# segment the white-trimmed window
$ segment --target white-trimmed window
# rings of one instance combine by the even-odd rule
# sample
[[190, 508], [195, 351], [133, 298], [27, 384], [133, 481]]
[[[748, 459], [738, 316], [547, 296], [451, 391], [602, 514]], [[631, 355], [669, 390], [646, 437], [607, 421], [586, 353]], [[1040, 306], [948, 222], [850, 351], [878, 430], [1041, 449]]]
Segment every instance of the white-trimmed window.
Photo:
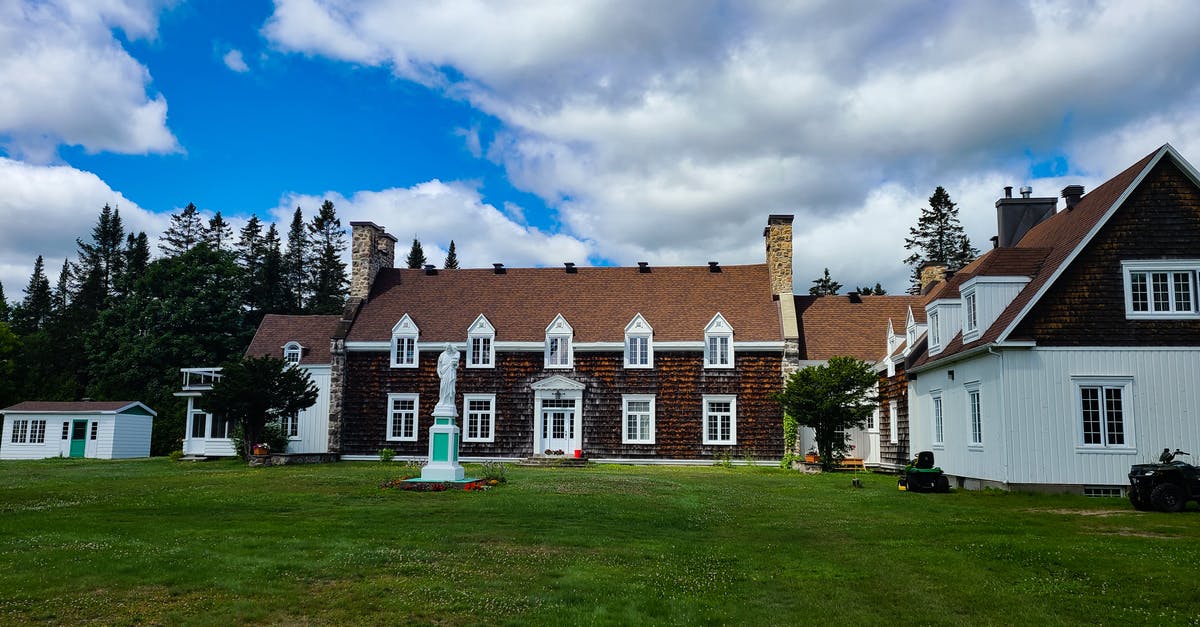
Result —
[[69, 436], [70, 422], [62, 422], [62, 431], [61, 440], [68, 440]]
[[932, 352], [941, 346], [940, 337], [940, 330], [938, 324], [938, 313], [935, 311], [930, 311], [927, 316], [928, 320], [929, 336], [929, 347]]
[[722, 314], [717, 313], [705, 328], [704, 368], [734, 368], [733, 330]]
[[655, 440], [655, 395], [625, 394], [622, 398], [622, 444], [653, 444]]
[[625, 339], [624, 364], [626, 368], [653, 368], [653, 329], [639, 312], [625, 328]]
[[544, 355], [544, 364], [546, 368], [573, 368], [573, 329], [563, 316], [559, 313], [546, 329], [546, 337]]
[[303, 348], [298, 342], [293, 341], [283, 345], [283, 360], [289, 365], [298, 365], [301, 363]]
[[1090, 449], [1116, 449], [1129, 450], [1134, 449], [1130, 422], [1131, 412], [1130, 402], [1133, 379], [1129, 377], [1101, 377], [1073, 378], [1079, 427], [1078, 435], [1080, 447]]
[[98, 422], [92, 421], [90, 427], [90, 437], [89, 439], [93, 441], [97, 439], [98, 431]]
[[970, 448], [981, 448], [983, 443], [982, 424], [982, 409], [980, 384], [977, 382], [969, 383], [964, 386], [967, 394], [967, 414], [969, 418], [970, 439], [969, 444]]
[[409, 315], [405, 314], [392, 329], [391, 348], [391, 368], [417, 368], [419, 364], [419, 329]]
[[898, 443], [898, 409], [895, 401], [889, 401], [889, 442], [894, 444]]
[[943, 402], [942, 398], [940, 394], [932, 396], [933, 408], [933, 445], [939, 447], [944, 445], [944, 431]]
[[1200, 260], [1155, 260], [1151, 261], [1123, 261], [1122, 266], [1124, 277], [1126, 312], [1127, 318], [1196, 318], [1200, 316], [1197, 305], [1197, 273], [1200, 269]]
[[388, 394], [387, 437], [388, 441], [416, 441], [419, 403], [419, 396], [415, 394]]
[[736, 445], [736, 395], [703, 395], [703, 445]]
[[468, 329], [467, 368], [495, 368], [495, 329], [483, 314], [480, 314]]
[[978, 330], [978, 317], [976, 292], [973, 291], [963, 294], [965, 314], [965, 325], [964, 334], [974, 332]]
[[280, 422], [283, 433], [290, 439], [300, 439], [299, 430], [299, 425], [300, 421], [299, 412], [297, 412], [281, 417]]
[[495, 430], [495, 414], [496, 396], [492, 394], [464, 394], [464, 403], [465, 413], [463, 442], [493, 442]]
[[13, 424], [11, 438], [11, 443], [18, 444], [44, 444], [47, 420], [14, 420]]

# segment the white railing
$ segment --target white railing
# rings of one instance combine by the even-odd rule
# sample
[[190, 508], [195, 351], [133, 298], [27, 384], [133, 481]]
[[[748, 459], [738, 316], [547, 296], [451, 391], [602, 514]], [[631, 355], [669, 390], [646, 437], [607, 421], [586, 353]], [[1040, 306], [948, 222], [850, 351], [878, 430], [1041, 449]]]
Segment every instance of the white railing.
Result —
[[182, 388], [184, 391], [199, 390], [211, 390], [214, 383], [221, 378], [221, 367], [208, 367], [206, 368], [182, 368], [183, 378], [183, 384]]

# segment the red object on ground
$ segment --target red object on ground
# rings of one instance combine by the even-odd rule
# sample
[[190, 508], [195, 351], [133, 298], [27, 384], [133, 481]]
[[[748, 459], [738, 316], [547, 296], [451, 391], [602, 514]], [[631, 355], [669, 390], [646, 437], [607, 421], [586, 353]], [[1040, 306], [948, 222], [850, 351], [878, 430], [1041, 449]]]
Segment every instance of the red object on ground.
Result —
[[574, 458], [579, 459], [577, 458], [581, 458], [582, 454], [582, 450], [577, 449], [575, 450], [574, 451]]

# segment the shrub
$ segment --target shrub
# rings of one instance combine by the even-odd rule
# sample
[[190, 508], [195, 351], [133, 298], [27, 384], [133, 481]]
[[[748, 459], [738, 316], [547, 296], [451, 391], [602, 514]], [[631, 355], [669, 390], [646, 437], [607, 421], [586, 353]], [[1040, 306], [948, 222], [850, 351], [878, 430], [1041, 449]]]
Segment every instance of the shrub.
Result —
[[184, 451], [178, 449], [170, 452], [168, 456], [171, 461], [180, 461], [184, 455]]
[[501, 483], [506, 482], [507, 465], [500, 462], [488, 461], [481, 464], [481, 478], [489, 481], [494, 480]]
[[388, 448], [383, 448], [378, 451], [378, 455], [381, 462], [388, 462], [392, 461], [396, 454], [395, 450]]
[[[259, 441], [250, 444], [266, 444], [272, 454], [282, 454], [287, 452], [289, 440], [283, 429], [282, 425], [277, 421], [265, 423], [262, 428]], [[238, 424], [233, 429], [231, 436], [235, 450], [240, 454], [251, 449], [246, 446], [244, 431], [242, 425]]]

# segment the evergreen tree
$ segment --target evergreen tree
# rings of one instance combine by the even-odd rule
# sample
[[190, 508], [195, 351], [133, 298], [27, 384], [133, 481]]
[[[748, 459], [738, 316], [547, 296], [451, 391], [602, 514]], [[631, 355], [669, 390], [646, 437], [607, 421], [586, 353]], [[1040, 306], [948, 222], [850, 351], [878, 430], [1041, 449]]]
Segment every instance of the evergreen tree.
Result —
[[839, 282], [833, 281], [830, 275], [829, 269], [825, 267], [823, 276], [813, 281], [814, 286], [809, 289], [809, 294], [817, 296], [836, 295], [842, 286]]
[[326, 199], [308, 227], [309, 242], [313, 250], [313, 256], [309, 271], [310, 277], [311, 294], [308, 311], [319, 314], [332, 314], [341, 312], [348, 294], [348, 281], [346, 275], [346, 266], [341, 257], [346, 248], [345, 234], [331, 201]]
[[[16, 377], [16, 365], [20, 352], [20, 342], [9, 326], [5, 321], [0, 321], [0, 407], [7, 407], [19, 401]], [[2, 292], [0, 292], [0, 299], [2, 299]]]
[[806, 367], [790, 375], [786, 380], [784, 390], [774, 396], [782, 405], [785, 414], [794, 418], [798, 425], [812, 428], [824, 471], [832, 470], [843, 457], [847, 449], [847, 430], [861, 427], [876, 408], [876, 387], [879, 379], [871, 364], [851, 357], [835, 356], [822, 365]]
[[237, 452], [247, 458], [254, 443], [261, 442], [265, 424], [299, 412], [315, 404], [318, 397], [318, 390], [307, 371], [298, 368], [290, 367], [280, 358], [266, 357], [246, 357], [223, 364], [222, 377], [206, 397], [206, 408], [242, 426], [244, 450]]
[[448, 249], [447, 255], [443, 265], [444, 269], [458, 269], [459, 265], [456, 253], [455, 244], [454, 240], [451, 240]]
[[[289, 301], [284, 276], [285, 261], [283, 256], [281, 239], [274, 223], [271, 223], [263, 240], [263, 246], [264, 252], [260, 269], [254, 283], [259, 291], [258, 301], [262, 313], [286, 313], [289, 309]], [[256, 328], [261, 319], [261, 315], [252, 321], [251, 328]]]
[[159, 247], [165, 256], [172, 257], [180, 255], [190, 250], [198, 244], [206, 240], [207, 230], [198, 211], [193, 203], [189, 203], [180, 213], [171, 215], [171, 225], [163, 232]]
[[864, 287], [859, 287], [857, 290], [860, 295], [886, 295], [887, 291], [881, 285], [878, 281], [873, 288], [868, 286]]
[[208, 223], [208, 228], [205, 236], [205, 240], [211, 248], [218, 251], [222, 251], [227, 249], [231, 246], [233, 237], [232, 228], [223, 218], [221, 212], [217, 211]]
[[239, 239], [234, 248], [239, 264], [248, 275], [254, 275], [261, 264], [263, 249], [262, 223], [256, 215], [251, 215], [246, 224], [239, 232]]
[[71, 297], [72, 267], [70, 261], [65, 259], [55, 287], [51, 295], [51, 307], [52, 315], [61, 320], [68, 314], [68, 308], [72, 302]]
[[[70, 296], [85, 319], [76, 322], [83, 323], [106, 306], [108, 300], [115, 292], [115, 285], [123, 270], [125, 260], [123, 246], [126, 237], [119, 212], [106, 205], [102, 208], [96, 225], [92, 230], [91, 243], [77, 238], [78, 260], [70, 270], [74, 283], [74, 293]], [[60, 276], [60, 285], [65, 284]]]
[[422, 246], [417, 238], [414, 238], [412, 246], [406, 260], [407, 268], [414, 269], [422, 268], [426, 263], [426, 258], [423, 252]]
[[287, 313], [299, 314], [304, 312], [308, 294], [308, 261], [309, 257], [308, 244], [301, 208], [297, 206], [287, 236], [287, 248], [284, 258], [284, 282], [288, 305]]
[[40, 254], [36, 259], [34, 268], [28, 286], [24, 289], [25, 297], [14, 320], [14, 326], [18, 334], [24, 336], [43, 329], [50, 319], [52, 304], [50, 285], [44, 271], [44, 260]]
[[140, 232], [135, 236], [132, 232], [127, 235], [125, 247], [123, 252], [124, 260], [123, 272], [117, 283], [117, 294], [122, 297], [128, 296], [133, 290], [137, 282], [144, 274], [150, 262], [150, 250], [147, 236], [145, 232]]
[[4, 291], [2, 282], [0, 282], [0, 322], [6, 323], [11, 320], [11, 309]]
[[912, 282], [911, 293], [917, 293], [920, 288], [920, 266], [929, 261], [945, 262], [949, 271], [956, 271], [971, 262], [980, 252], [971, 245], [959, 220], [957, 207], [943, 187], [938, 186], [929, 200], [929, 206], [923, 208], [917, 225], [910, 228], [910, 237], [905, 239], [905, 248], [913, 253], [903, 261], [912, 268]]

